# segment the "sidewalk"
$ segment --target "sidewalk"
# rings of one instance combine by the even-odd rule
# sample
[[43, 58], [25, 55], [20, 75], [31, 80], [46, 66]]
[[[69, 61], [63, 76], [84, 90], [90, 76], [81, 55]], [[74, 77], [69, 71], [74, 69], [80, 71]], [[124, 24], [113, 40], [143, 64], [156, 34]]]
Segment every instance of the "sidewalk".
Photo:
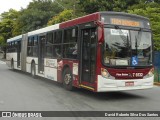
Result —
[[154, 85], [160, 86], [160, 82], [154, 82]]

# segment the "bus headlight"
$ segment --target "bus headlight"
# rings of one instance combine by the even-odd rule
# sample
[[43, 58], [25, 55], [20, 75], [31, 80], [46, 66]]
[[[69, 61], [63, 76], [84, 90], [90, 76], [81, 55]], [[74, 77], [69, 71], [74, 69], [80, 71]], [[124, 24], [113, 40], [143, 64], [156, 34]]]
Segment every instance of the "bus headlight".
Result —
[[101, 75], [106, 78], [108, 78], [110, 75], [106, 69], [102, 68], [101, 69]]
[[153, 76], [154, 74], [154, 68], [152, 68], [149, 72], [148, 74], [149, 76]]
[[151, 77], [154, 75], [154, 68], [150, 69], [150, 70], [147, 75], [146, 75], [142, 78], [146, 78]]

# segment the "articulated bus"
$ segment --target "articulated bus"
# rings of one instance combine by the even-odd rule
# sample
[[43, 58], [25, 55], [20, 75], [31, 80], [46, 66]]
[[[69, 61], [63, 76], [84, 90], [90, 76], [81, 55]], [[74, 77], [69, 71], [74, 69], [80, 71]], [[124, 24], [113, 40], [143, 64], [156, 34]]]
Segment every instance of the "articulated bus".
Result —
[[96, 92], [119, 91], [126, 90], [147, 89], [153, 87], [154, 72], [153, 63], [153, 51], [152, 34], [149, 21], [147, 18], [141, 16], [118, 12], [97, 12], [92, 14], [47, 27], [26, 33], [7, 40], [8, 47], [7, 48], [7, 63], [10, 68], [19, 70], [30, 73], [34, 77], [38, 76], [62, 83], [67, 90], [72, 90], [74, 87], [87, 89]]

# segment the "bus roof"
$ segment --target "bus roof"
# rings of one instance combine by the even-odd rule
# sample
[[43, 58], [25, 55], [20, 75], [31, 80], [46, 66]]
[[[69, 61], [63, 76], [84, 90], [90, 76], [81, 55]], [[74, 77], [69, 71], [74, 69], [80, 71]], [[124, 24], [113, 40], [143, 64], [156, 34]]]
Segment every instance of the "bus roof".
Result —
[[16, 41], [20, 40], [22, 37], [22, 35], [21, 35], [14, 37], [7, 40], [7, 42]]
[[28, 36], [31, 36], [39, 34], [48, 32], [54, 30], [59, 29], [59, 24], [54, 24], [56, 25], [52, 25], [44, 28], [39, 29], [34, 31], [28, 32]]
[[100, 15], [99, 12], [95, 12], [97, 13], [94, 13], [80, 17], [76, 18], [75, 19], [64, 22], [63, 21], [60, 25], [60, 28], [64, 28], [72, 26], [79, 24], [82, 24], [88, 22], [94, 21], [100, 19]]

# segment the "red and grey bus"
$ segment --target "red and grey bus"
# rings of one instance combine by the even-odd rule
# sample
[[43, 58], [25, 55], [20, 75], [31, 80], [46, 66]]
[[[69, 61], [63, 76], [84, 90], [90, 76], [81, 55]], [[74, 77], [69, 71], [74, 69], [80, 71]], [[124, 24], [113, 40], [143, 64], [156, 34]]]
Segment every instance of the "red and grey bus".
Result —
[[66, 89], [70, 90], [74, 87], [87, 89], [96, 92], [117, 91], [126, 90], [145, 89], [153, 87], [154, 74], [153, 61], [153, 53], [152, 34], [148, 18], [143, 17], [141, 16], [118, 12], [97, 12], [92, 14], [47, 27], [26, 33], [7, 40], [8, 47], [7, 48], [7, 64], [11, 69], [15, 69], [30, 73], [33, 77], [38, 76], [53, 80], [62, 83]]

